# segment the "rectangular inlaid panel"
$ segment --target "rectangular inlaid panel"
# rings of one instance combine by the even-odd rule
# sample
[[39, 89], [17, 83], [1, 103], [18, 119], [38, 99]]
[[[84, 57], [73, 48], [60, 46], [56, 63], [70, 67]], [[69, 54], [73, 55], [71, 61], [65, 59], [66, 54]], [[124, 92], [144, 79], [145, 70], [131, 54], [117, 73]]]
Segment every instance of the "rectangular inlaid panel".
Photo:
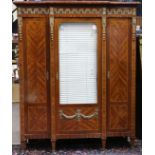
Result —
[[128, 18], [109, 18], [108, 21], [108, 68], [109, 72], [108, 87], [108, 129], [111, 130], [115, 130], [119, 131], [126, 130], [129, 128], [129, 120], [130, 92], [130, 70], [131, 64], [130, 66], [131, 39], [131, 20]]
[[47, 107], [43, 106], [29, 106], [28, 109], [28, 132], [46, 132], [48, 130], [47, 115]]
[[120, 105], [110, 105], [109, 114], [109, 125], [111, 130], [127, 130], [128, 128], [128, 123], [129, 125], [128, 118], [129, 120], [128, 111], [128, 106], [127, 104], [124, 104]]
[[46, 41], [47, 43], [46, 36], [46, 22], [45, 18], [27, 18], [24, 20], [25, 32], [24, 32], [25, 56], [26, 61], [25, 59], [26, 65], [25, 63], [26, 79], [26, 87], [27, 87], [26, 91], [27, 99], [27, 103], [40, 104], [46, 104], [47, 98], [47, 92], [46, 73]]
[[128, 98], [129, 98], [128, 94], [129, 88], [129, 59], [130, 41], [129, 43], [130, 35], [130, 20], [128, 19], [116, 18], [112, 18], [108, 20], [108, 32], [109, 36], [108, 40], [109, 62], [110, 79], [109, 84], [109, 96], [110, 102], [128, 102]]

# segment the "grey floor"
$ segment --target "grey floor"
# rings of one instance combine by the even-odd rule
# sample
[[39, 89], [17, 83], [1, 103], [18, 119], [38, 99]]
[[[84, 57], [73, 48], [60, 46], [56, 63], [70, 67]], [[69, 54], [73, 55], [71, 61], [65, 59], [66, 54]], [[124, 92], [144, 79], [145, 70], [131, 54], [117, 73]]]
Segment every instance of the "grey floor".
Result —
[[20, 143], [20, 134], [19, 119], [19, 103], [13, 103], [12, 106], [12, 144], [15, 145], [19, 145]]

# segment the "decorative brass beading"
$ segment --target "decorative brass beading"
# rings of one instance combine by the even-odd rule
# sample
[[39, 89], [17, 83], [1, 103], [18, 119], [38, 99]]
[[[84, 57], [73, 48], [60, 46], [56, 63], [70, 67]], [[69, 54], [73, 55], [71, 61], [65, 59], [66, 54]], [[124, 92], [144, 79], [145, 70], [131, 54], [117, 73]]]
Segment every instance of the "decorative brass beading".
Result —
[[106, 8], [108, 9], [104, 8], [57, 8], [49, 7], [51, 8], [45, 7], [30, 7], [28, 8], [20, 7], [18, 8], [18, 12], [19, 16], [21, 14], [96, 14], [101, 15], [106, 14], [110, 15], [113, 14], [118, 15], [116, 14], [127, 15], [136, 15], [136, 8]]
[[98, 109], [96, 109], [94, 113], [90, 115], [88, 115], [82, 114], [80, 109], [77, 109], [75, 114], [73, 115], [68, 115], [63, 112], [63, 110], [59, 110], [59, 115], [62, 120], [62, 118], [69, 119], [75, 119], [79, 121], [83, 118], [84, 119], [86, 119], [97, 118], [98, 114]]
[[136, 37], [136, 17], [132, 17], [132, 39], [134, 40]]
[[50, 7], [50, 12], [49, 10], [50, 14], [50, 15], [54, 15], [54, 8], [52, 7]]
[[136, 15], [136, 9], [134, 8], [107, 8], [107, 14], [110, 15], [114, 14], [115, 15]]
[[100, 14], [100, 16], [103, 12], [102, 8], [54, 8], [54, 14]]
[[22, 17], [18, 17], [18, 27], [19, 39], [21, 42], [22, 38], [22, 24], [23, 26], [22, 21]]
[[50, 17], [50, 37], [52, 42], [53, 40], [53, 33], [54, 29], [53, 31], [54, 27], [54, 17]]
[[20, 7], [18, 8], [18, 12], [19, 16], [21, 14], [49, 14], [50, 10], [49, 12], [49, 8], [42, 7], [38, 8], [39, 7], [35, 8], [36, 7], [28, 8]]
[[102, 18], [102, 39], [105, 40], [106, 38], [106, 17], [104, 15]]

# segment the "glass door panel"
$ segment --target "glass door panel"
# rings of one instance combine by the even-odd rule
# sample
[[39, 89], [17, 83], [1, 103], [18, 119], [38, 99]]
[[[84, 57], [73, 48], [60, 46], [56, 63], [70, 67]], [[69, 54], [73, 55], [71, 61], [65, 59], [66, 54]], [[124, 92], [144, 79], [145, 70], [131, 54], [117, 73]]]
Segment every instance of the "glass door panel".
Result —
[[59, 95], [60, 104], [96, 104], [97, 102], [97, 26], [93, 23], [64, 23], [60, 25], [59, 30], [59, 91], [60, 97]]

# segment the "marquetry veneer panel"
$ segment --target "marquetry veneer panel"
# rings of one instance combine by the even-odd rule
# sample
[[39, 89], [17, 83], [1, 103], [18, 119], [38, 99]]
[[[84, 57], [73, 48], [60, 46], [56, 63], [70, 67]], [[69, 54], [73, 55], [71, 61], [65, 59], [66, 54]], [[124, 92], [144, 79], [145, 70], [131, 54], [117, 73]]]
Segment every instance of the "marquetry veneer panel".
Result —
[[46, 23], [45, 18], [28, 18], [24, 20], [25, 32], [25, 52], [26, 58], [25, 56], [26, 66], [25, 64], [26, 69], [27, 89], [26, 94], [27, 92], [27, 103], [34, 103], [45, 104], [47, 99], [47, 95], [46, 76], [46, 30]]
[[109, 67], [110, 73], [109, 92], [109, 96], [110, 102], [128, 102], [128, 98], [129, 80], [129, 51], [130, 45], [129, 41], [130, 33], [130, 20], [128, 19], [114, 18], [112, 18], [108, 20], [108, 24], [109, 40]]
[[26, 125], [26, 133], [31, 134], [36, 134], [39, 136], [43, 133], [44, 135], [48, 135], [50, 127], [49, 126], [50, 122], [49, 121], [49, 116], [50, 114], [48, 106], [49, 106], [48, 95], [47, 75], [46, 77], [47, 69], [47, 35], [47, 19], [44, 17], [39, 17], [35, 18], [31, 17], [27, 17], [23, 19], [23, 32], [24, 30], [23, 41], [24, 42], [23, 46], [24, 64], [24, 72], [25, 78], [24, 76], [25, 84], [24, 82], [25, 92], [24, 91], [25, 95], [26, 96], [24, 102], [25, 106], [24, 110], [26, 113], [25, 117]]
[[[59, 133], [77, 133], [93, 131], [99, 131], [100, 127], [100, 122], [99, 124], [100, 116], [99, 112], [98, 110], [98, 115], [89, 119], [81, 118], [79, 120], [75, 118], [76, 119], [69, 119], [62, 117], [60, 117], [60, 115], [57, 116], [58, 124], [57, 128]], [[80, 108], [78, 107], [72, 107], [64, 108], [60, 108], [66, 115], [70, 116], [74, 115], [77, 111], [77, 109], [80, 109], [80, 112], [85, 115], [88, 116], [94, 114], [96, 110], [96, 108], [92, 107], [85, 107], [85, 108], [81, 106]]]
[[33, 106], [29, 106], [31, 107], [28, 107], [28, 132], [47, 132], [48, 128], [47, 115], [47, 108], [44, 106], [37, 106], [39, 107]]
[[129, 130], [129, 120], [130, 90], [130, 66], [130, 59], [131, 41], [130, 43], [131, 35], [131, 20], [128, 18], [109, 18], [108, 21], [108, 53], [109, 51], [108, 56], [109, 61], [108, 65], [109, 71], [110, 76], [108, 82], [108, 118], [107, 116], [108, 123], [107, 121], [109, 131], [122, 131]]
[[128, 128], [128, 124], [129, 126], [128, 121], [129, 118], [128, 113], [128, 105], [123, 104], [121, 105], [112, 105], [110, 106], [109, 121], [108, 120], [109, 125], [109, 129], [112, 130], [127, 130]]

